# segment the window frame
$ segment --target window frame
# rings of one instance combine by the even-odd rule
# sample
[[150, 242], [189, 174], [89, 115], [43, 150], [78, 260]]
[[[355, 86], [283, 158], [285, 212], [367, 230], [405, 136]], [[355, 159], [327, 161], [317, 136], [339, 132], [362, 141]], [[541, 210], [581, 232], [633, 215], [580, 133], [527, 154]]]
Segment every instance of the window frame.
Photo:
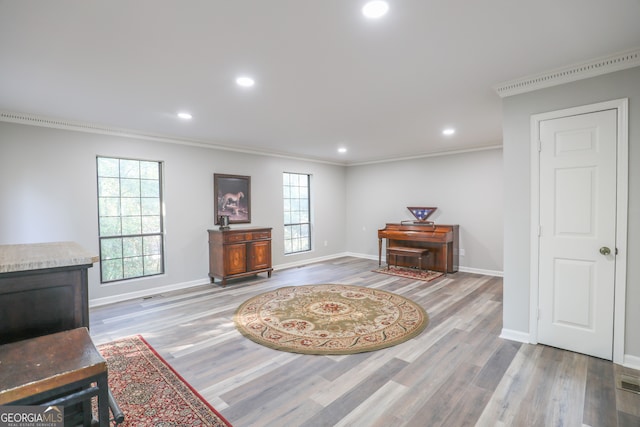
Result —
[[[285, 256], [309, 252], [313, 250], [311, 193], [311, 179], [312, 175], [308, 173], [290, 172], [283, 172], [283, 238], [283, 251]], [[287, 197], [286, 187], [289, 187], [289, 196], [291, 196], [291, 191], [292, 187], [301, 188], [306, 188], [306, 198], [294, 197]], [[289, 207], [291, 208], [291, 200], [306, 200], [306, 211], [299, 208], [295, 211], [291, 209], [287, 210], [287, 201], [289, 201]], [[306, 221], [287, 221], [287, 215], [290, 219], [293, 212], [307, 212]], [[292, 175], [306, 178], [306, 187], [296, 186], [290, 184]], [[306, 228], [306, 233], [299, 234], [298, 237], [292, 237], [293, 233], [292, 228], [296, 226]], [[300, 246], [294, 250], [294, 240], [300, 241], [304, 240], [306, 245], [300, 249]], [[285, 184], [285, 177], [288, 177], [289, 184]], [[290, 230], [288, 239], [287, 234], [288, 228]]]
[[[165, 274], [165, 246], [164, 183], [164, 161], [97, 155], [96, 160], [96, 171], [98, 222], [98, 239], [100, 266], [100, 284], [109, 284], [156, 276]], [[144, 197], [143, 182], [148, 181], [155, 181], [155, 179], [143, 178], [140, 168], [143, 163], [154, 163], [157, 169], [157, 197]], [[120, 259], [122, 263], [121, 276], [114, 279], [106, 279], [104, 266], [106, 262]], [[118, 196], [109, 196], [101, 192], [101, 178], [107, 178], [118, 179]], [[118, 176], [100, 175], [100, 159], [118, 161]], [[120, 239], [120, 257], [106, 258], [103, 249], [103, 242]], [[119, 218], [119, 233], [103, 235], [102, 218]], [[123, 233], [123, 218], [135, 218], [139, 217], [140, 227], [140, 233]], [[123, 215], [122, 209], [123, 199], [130, 201], [135, 200], [139, 201], [140, 211], [138, 215]], [[108, 208], [101, 205], [101, 199], [105, 200], [108, 198], [117, 199], [117, 205], [118, 215], [103, 215], [103, 210]], [[137, 181], [139, 195], [131, 197], [123, 197], [123, 179], [131, 184], [132, 180]], [[137, 178], [123, 176], [122, 167], [122, 162], [137, 162], [138, 172]], [[139, 239], [139, 246], [142, 253], [132, 256], [126, 256], [125, 240], [133, 243], [134, 239]], [[141, 264], [142, 274], [126, 275], [126, 261], [136, 260]], [[144, 217], [153, 217], [158, 216], [158, 231], [144, 232]], [[157, 215], [144, 215], [144, 200], [150, 200], [157, 199], [154, 209]], [[158, 251], [153, 253], [146, 252], [145, 239], [158, 237], [160, 242], [153, 245]], [[153, 268], [150, 273], [145, 273], [146, 262], [149, 257], [157, 257], [157, 267]], [[155, 185], [152, 191], [156, 191]]]

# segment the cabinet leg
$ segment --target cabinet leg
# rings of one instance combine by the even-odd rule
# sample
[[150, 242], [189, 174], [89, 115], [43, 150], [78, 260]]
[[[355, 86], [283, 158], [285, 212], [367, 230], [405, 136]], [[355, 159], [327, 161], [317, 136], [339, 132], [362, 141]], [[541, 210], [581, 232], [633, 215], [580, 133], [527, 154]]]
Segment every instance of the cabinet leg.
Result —
[[271, 278], [272, 274], [272, 271], [268, 271], [268, 278]]

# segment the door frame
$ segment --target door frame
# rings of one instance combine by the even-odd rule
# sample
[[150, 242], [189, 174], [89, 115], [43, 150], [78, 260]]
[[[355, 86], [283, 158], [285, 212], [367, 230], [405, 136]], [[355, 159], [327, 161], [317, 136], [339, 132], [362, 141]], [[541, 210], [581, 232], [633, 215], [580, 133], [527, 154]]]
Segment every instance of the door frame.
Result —
[[540, 126], [541, 121], [613, 109], [617, 110], [617, 116], [616, 201], [616, 248], [618, 252], [616, 258], [614, 296], [613, 363], [623, 364], [625, 351], [625, 324], [627, 256], [628, 178], [628, 98], [614, 100], [543, 113], [531, 115], [531, 138], [530, 142], [531, 150], [531, 203], [530, 240], [531, 244], [530, 263], [530, 302], [529, 341], [534, 344], [538, 344], [539, 271], [540, 188]]

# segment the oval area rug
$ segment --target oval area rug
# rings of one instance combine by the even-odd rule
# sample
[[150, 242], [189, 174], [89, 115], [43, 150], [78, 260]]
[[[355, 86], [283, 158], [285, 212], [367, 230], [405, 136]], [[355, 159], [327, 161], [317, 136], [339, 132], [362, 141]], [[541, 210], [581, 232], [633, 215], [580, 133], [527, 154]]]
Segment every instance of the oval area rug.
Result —
[[285, 287], [255, 296], [246, 301], [236, 310], [234, 321], [238, 330], [246, 337], [260, 344], [277, 350], [307, 354], [350, 354], [376, 350], [396, 345], [415, 337], [425, 329], [428, 323], [428, 315], [422, 307], [407, 298], [382, 290], [350, 285], [323, 284]]

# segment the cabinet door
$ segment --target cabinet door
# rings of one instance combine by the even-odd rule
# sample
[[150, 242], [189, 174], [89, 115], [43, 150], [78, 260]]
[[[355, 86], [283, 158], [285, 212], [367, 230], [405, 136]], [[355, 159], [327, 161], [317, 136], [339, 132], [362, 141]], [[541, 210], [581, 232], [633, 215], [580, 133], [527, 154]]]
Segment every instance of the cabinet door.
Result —
[[82, 267], [64, 267], [49, 269], [0, 274], [0, 344], [3, 344], [81, 327], [89, 327], [87, 288], [87, 266]]
[[270, 239], [265, 241], [261, 241], [251, 242], [249, 245], [250, 255], [248, 261], [249, 266], [249, 270], [255, 270], [269, 268], [271, 267], [271, 243]]
[[247, 263], [246, 258], [247, 252], [245, 243], [241, 243], [239, 244], [225, 245], [225, 275], [230, 275], [234, 274], [243, 273], [247, 271]]

